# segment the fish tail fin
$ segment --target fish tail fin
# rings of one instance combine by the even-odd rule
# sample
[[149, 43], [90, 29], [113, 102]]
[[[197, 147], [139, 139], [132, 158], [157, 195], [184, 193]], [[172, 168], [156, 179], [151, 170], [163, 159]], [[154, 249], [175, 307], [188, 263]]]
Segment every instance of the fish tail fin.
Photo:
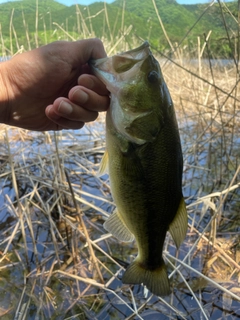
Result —
[[163, 260], [161, 266], [153, 270], [147, 269], [141, 266], [137, 259], [127, 268], [127, 269], [123, 276], [122, 281], [123, 283], [128, 284], [143, 284], [154, 294], [158, 296], [165, 296], [170, 294], [170, 286], [166, 268], [164, 261]]

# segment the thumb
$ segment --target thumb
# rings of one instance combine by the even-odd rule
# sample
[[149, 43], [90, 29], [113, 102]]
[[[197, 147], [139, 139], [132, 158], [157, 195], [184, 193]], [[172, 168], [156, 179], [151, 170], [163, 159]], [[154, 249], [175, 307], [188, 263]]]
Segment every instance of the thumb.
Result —
[[97, 38], [91, 38], [93, 39], [89, 39], [79, 40], [71, 43], [71, 48], [70, 48], [73, 61], [73, 65], [74, 65], [79, 68], [79, 64], [84, 64], [88, 62], [89, 60], [94, 59], [98, 59], [106, 57], [107, 55], [104, 48], [103, 44], [101, 40]]

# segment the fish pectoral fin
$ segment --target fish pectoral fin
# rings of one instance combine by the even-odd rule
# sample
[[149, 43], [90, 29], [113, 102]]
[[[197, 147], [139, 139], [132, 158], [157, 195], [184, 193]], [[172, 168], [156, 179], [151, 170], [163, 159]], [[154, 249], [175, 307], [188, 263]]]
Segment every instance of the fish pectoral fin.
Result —
[[174, 242], [178, 249], [179, 248], [185, 237], [187, 232], [188, 224], [188, 219], [186, 207], [185, 202], [183, 197], [180, 202], [178, 210], [176, 215], [174, 219], [171, 223], [169, 227], [169, 231], [174, 241]]
[[170, 286], [166, 268], [164, 261], [162, 261], [162, 265], [154, 270], [143, 268], [139, 262], [138, 261], [138, 257], [126, 270], [126, 271], [123, 276], [122, 281], [123, 283], [128, 284], [143, 284], [154, 294], [158, 296], [165, 296], [169, 294], [170, 294]]
[[126, 134], [130, 137], [131, 141], [135, 142], [135, 143], [140, 145], [149, 142], [153, 141], [157, 136], [160, 130], [163, 125], [160, 118], [155, 114], [149, 112], [137, 117], [125, 128]]
[[98, 172], [98, 175], [101, 176], [105, 174], [106, 173], [108, 173], [108, 163], [109, 161], [108, 152], [106, 149], [105, 152], [102, 158]]
[[110, 216], [104, 224], [104, 228], [119, 240], [121, 241], [130, 242], [134, 240], [134, 236], [133, 235], [127, 227], [123, 220], [122, 220], [121, 216], [117, 210], [115, 210]]

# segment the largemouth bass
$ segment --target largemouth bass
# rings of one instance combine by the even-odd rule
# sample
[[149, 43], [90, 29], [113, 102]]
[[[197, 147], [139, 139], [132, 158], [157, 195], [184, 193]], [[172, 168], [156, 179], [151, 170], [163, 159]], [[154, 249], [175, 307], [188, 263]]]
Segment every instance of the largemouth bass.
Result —
[[111, 57], [95, 60], [91, 62], [92, 69], [95, 75], [105, 83], [111, 94], [111, 103], [106, 115], [106, 151], [103, 157], [100, 170], [102, 174], [107, 168], [109, 173], [111, 192], [117, 208], [104, 224], [105, 229], [122, 241], [132, 241], [135, 237], [138, 248], [138, 255], [125, 271], [121, 282], [128, 284], [144, 284], [153, 294], [165, 296], [171, 292], [165, 263], [162, 256], [163, 244], [168, 230], [178, 248], [185, 237], [187, 229], [187, 214], [182, 192], [182, 177], [183, 163], [179, 132], [172, 100], [162, 74], [159, 64], [151, 52], [148, 42], [144, 42], [141, 46], [133, 50], [115, 55]]

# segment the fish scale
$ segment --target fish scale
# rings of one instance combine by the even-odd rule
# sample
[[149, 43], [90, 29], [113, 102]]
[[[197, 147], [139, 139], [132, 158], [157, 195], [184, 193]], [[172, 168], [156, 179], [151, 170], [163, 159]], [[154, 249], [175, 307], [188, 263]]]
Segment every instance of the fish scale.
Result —
[[121, 241], [131, 241], [135, 238], [138, 249], [138, 255], [125, 271], [122, 279], [123, 283], [134, 284], [144, 284], [152, 293], [163, 296], [170, 293], [170, 286], [166, 266], [163, 259], [162, 254], [166, 233], [170, 232], [177, 247], [183, 242], [187, 229], [187, 213], [182, 193], [182, 179], [183, 161], [179, 133], [173, 104], [159, 65], [149, 49], [149, 44], [145, 41], [139, 48], [110, 57], [92, 61], [91, 66], [95, 75], [104, 82], [111, 93], [111, 103], [106, 116], [106, 151], [102, 161], [100, 172], [108, 169], [111, 191], [116, 207], [114, 212], [104, 224], [105, 229], [110, 232]]

